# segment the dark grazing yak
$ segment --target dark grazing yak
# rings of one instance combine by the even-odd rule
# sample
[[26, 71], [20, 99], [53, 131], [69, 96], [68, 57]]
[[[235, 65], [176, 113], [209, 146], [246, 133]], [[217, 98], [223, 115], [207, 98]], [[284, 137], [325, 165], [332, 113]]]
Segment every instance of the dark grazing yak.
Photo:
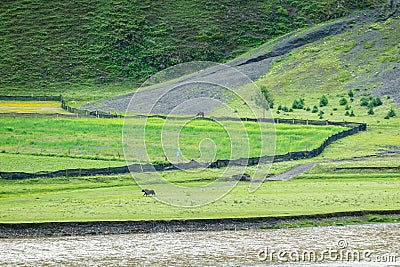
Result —
[[155, 191], [151, 189], [142, 189], [142, 192], [144, 192], [144, 196], [155, 195]]
[[196, 117], [200, 118], [204, 118], [205, 115], [204, 112], [201, 111], [197, 113], [196, 116]]

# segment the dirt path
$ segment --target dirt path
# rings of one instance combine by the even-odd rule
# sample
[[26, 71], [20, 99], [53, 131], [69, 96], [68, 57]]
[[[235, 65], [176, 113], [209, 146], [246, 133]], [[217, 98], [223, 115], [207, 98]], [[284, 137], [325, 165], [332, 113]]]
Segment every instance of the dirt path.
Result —
[[293, 168], [288, 171], [276, 175], [270, 176], [272, 177], [267, 178], [267, 181], [282, 181], [289, 180], [298, 176], [313, 168], [316, 164], [304, 164]]
[[[347, 158], [337, 160], [333, 160], [323, 161], [317, 163], [311, 164], [303, 164], [293, 168], [285, 172], [279, 174], [273, 175], [266, 179], [266, 181], [282, 181], [289, 180], [298, 176], [306, 172], [314, 167], [318, 164], [323, 163], [336, 163], [352, 161], [360, 161], [371, 158], [399, 157], [397, 156], [400, 155], [400, 146], [395, 146], [391, 147], [388, 147], [388, 150], [381, 153], [377, 155], [373, 155], [357, 157]], [[365, 169], [365, 167], [360, 167], [361, 169]], [[388, 167], [391, 168], [399, 168], [397, 167]]]

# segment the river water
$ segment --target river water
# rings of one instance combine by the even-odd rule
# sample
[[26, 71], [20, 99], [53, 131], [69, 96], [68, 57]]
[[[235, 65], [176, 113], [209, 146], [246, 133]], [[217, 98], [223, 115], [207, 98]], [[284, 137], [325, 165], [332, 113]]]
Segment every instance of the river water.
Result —
[[282, 229], [200, 232], [156, 233], [123, 235], [87, 236], [46, 238], [0, 239], [0, 266], [264, 266], [268, 265], [281, 266], [400, 266], [400, 224], [376, 224], [367, 225]]

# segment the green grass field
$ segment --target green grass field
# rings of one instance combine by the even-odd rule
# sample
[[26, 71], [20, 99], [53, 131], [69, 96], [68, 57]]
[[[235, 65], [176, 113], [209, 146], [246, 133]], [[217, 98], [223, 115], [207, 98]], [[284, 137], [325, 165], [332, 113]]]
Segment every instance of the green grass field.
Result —
[[[321, 170], [318, 166], [308, 174], [303, 175], [296, 179], [284, 182], [265, 182], [257, 192], [249, 194], [248, 189], [248, 183], [240, 183], [228, 194], [216, 202], [209, 205], [193, 208], [179, 208], [163, 204], [150, 197], [143, 197], [140, 189], [129, 175], [83, 178], [32, 179], [19, 181], [0, 181], [0, 222], [76, 221], [107, 220], [179, 219], [202, 218], [250, 217], [309, 214], [342, 211], [367, 210], [379, 210], [400, 209], [400, 173], [382, 173], [378, 175], [372, 171], [358, 175], [352, 171], [336, 173], [327, 180], [326, 165]], [[220, 174], [223, 170], [209, 170], [201, 174], [202, 181], [195, 176], [188, 177], [186, 172], [163, 172], [165, 178], [182, 186], [198, 186], [206, 183], [216, 175]]]
[[52, 101], [22, 101], [24, 102], [18, 101], [0, 101], [0, 113], [35, 113], [48, 114], [63, 113], [67, 112], [61, 108], [60, 102]]
[[[0, 171], [39, 171], [72, 168], [81, 168], [119, 166], [124, 165], [124, 157], [122, 147], [122, 135], [123, 119], [106, 119], [84, 118], [80, 119], [16, 118], [1, 118], [2, 126], [0, 130], [0, 159]], [[171, 135], [179, 131], [179, 141], [183, 156], [189, 159], [212, 161], [219, 159], [225, 159], [247, 157], [247, 137], [249, 141], [250, 156], [260, 156], [261, 150], [261, 142], [260, 129], [257, 123], [225, 121], [220, 124], [207, 120], [193, 120], [181, 127], [182, 122], [178, 120], [167, 124], [163, 129], [165, 120], [157, 118], [152, 118], [147, 121], [146, 128], [146, 148], [152, 161], [165, 161], [164, 153], [161, 143], [161, 135]], [[341, 127], [329, 126], [312, 126], [276, 124], [276, 154], [283, 154], [292, 151], [310, 150], [318, 146], [329, 136], [345, 129]], [[199, 146], [203, 139], [212, 140], [216, 146], [216, 154], [214, 159], [212, 152], [215, 146], [210, 146], [208, 150], [201, 150], [203, 146]], [[129, 120], [129, 126], [135, 131], [145, 124], [144, 119]], [[164, 148], [167, 153], [176, 153], [176, 145], [167, 143]], [[273, 135], [275, 130], [271, 125], [267, 132], [263, 132], [264, 135]], [[231, 145], [235, 148], [235, 152], [231, 156]], [[135, 157], [129, 159], [135, 162]], [[272, 146], [270, 152], [274, 152]]]
[[93, 159], [87, 159], [79, 157], [75, 158], [62, 155], [57, 156], [34, 155], [16, 154], [4, 153], [0, 153], [0, 170], [4, 172], [24, 172], [31, 173], [43, 171], [53, 171], [69, 169], [100, 168], [113, 167], [117, 167], [126, 165], [125, 160], [122, 158], [118, 160], [116, 159], [105, 160]]

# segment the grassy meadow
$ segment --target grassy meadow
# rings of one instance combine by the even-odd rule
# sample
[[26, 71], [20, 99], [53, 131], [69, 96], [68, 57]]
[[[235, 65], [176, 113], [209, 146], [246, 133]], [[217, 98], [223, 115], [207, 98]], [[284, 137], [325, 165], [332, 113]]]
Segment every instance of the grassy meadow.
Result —
[[[124, 165], [124, 156], [122, 146], [122, 129], [124, 121], [119, 119], [75, 118], [71, 119], [65, 118], [2, 118], [0, 132], [0, 170], [5, 171], [40, 171], [70, 168], [81, 168], [119, 166]], [[183, 125], [181, 120], [169, 120], [166, 124], [164, 119], [152, 118], [146, 121], [138, 118], [128, 121], [129, 126], [132, 131], [140, 131], [140, 127], [146, 123], [146, 144], [147, 152], [152, 161], [165, 161], [163, 148], [161, 144], [161, 135], [171, 135], [179, 133], [179, 144], [184, 158], [191, 159], [213, 161], [220, 159], [247, 157], [249, 152], [251, 157], [259, 156], [261, 152], [261, 142], [260, 129], [257, 123], [226, 121], [217, 123], [209, 120], [192, 120]], [[276, 154], [283, 154], [292, 151], [310, 150], [318, 146], [329, 136], [345, 129], [341, 127], [331, 126], [324, 126], [275, 124], [275, 130], [273, 126], [268, 124], [268, 132], [263, 132], [264, 135], [276, 135]], [[176, 145], [167, 142], [164, 147], [165, 152], [176, 153]], [[209, 146], [209, 151], [202, 150], [203, 139], [213, 141], [216, 146]], [[235, 148], [235, 152], [231, 156], [231, 146]], [[250, 150], [246, 151], [248, 141]], [[204, 154], [210, 156], [205, 158]], [[215, 154], [211, 153], [215, 150]]]
[[48, 114], [63, 113], [67, 113], [61, 106], [60, 102], [54, 101], [0, 101], [0, 113], [35, 113]]
[[[241, 182], [228, 194], [214, 203], [204, 206], [192, 208], [179, 208], [163, 204], [150, 197], [143, 197], [140, 189], [129, 175], [100, 177], [73, 178], [33, 179], [17, 181], [0, 180], [0, 222], [76, 221], [109, 220], [175, 219], [245, 217], [295, 215], [343, 211], [366, 210], [379, 210], [400, 209], [400, 175], [396, 173], [382, 173], [378, 175], [373, 171], [366, 172], [359, 176], [352, 170], [338, 173], [326, 180], [326, 165], [321, 170], [318, 165], [309, 175], [303, 175], [291, 181], [279, 182], [266, 182], [254, 193], [248, 193], [249, 184]], [[181, 186], [199, 186], [205, 184], [214, 177], [221, 174], [223, 170], [208, 170], [197, 175], [188, 176], [186, 172], [166, 172], [162, 175], [167, 179]]]
[[[255, 193], [248, 193], [249, 184], [241, 182], [226, 195], [214, 203], [204, 206], [192, 208], [179, 208], [163, 204], [150, 197], [143, 197], [140, 188], [130, 175], [91, 177], [30, 179], [17, 181], [0, 180], [0, 222], [81, 221], [209, 218], [275, 216], [295, 215], [342, 211], [367, 210], [385, 210], [400, 209], [400, 175], [398, 171], [400, 157], [396, 154], [385, 153], [373, 155], [379, 150], [364, 151], [374, 147], [374, 141], [369, 139], [382, 135], [382, 140], [386, 138], [388, 132], [368, 131], [340, 140], [329, 146], [319, 157], [303, 160], [274, 163], [270, 170], [270, 174], [277, 174], [288, 170], [301, 164], [316, 163], [314, 168], [290, 181], [265, 182]], [[107, 157], [95, 159], [69, 155], [62, 153], [49, 156], [9, 153], [0, 153], [2, 168], [9, 171], [35, 171], [41, 169], [54, 170], [60, 167], [90, 167], [119, 166], [125, 163], [121, 160]], [[26, 119], [14, 119], [36, 131], [34, 135], [46, 135], [45, 139], [64, 140], [55, 126], [50, 132], [49, 124], [72, 126], [78, 132], [86, 130], [91, 136], [98, 138], [113, 135], [114, 130], [119, 129], [114, 135], [120, 137], [122, 120], [90, 119]], [[203, 186], [224, 175], [224, 169], [211, 169], [198, 172], [173, 171], [160, 173], [163, 178], [179, 186]], [[318, 130], [332, 131], [331, 127], [289, 125], [277, 124], [277, 132], [294, 134], [305, 133], [310, 129], [309, 135], [315, 137], [313, 133]], [[191, 127], [203, 129], [208, 138], [213, 124], [206, 120], [193, 120], [184, 134], [194, 133]], [[153, 118], [150, 124], [155, 132], [160, 131], [163, 119]], [[365, 142], [360, 154], [356, 151], [348, 151]], [[247, 167], [246, 172], [252, 175], [256, 167]], [[247, 122], [246, 127], [251, 134], [253, 123]], [[386, 140], [388, 145], [396, 143], [398, 139]], [[235, 129], [235, 122], [229, 122], [231, 128]], [[232, 180], [220, 183], [232, 185]], [[220, 129], [218, 125], [213, 128], [217, 133]], [[14, 131], [27, 131], [19, 128], [15, 127]], [[201, 138], [199, 134], [188, 139]], [[148, 173], [150, 181], [154, 174]]]
[[1, 171], [6, 172], [24, 172], [31, 173], [43, 171], [53, 171], [69, 169], [90, 168], [97, 168], [116, 167], [125, 166], [126, 164], [124, 159], [94, 159], [81, 157], [77, 157], [62, 155], [48, 155], [50, 156], [42, 155], [18, 154], [8, 153], [0, 153]]

